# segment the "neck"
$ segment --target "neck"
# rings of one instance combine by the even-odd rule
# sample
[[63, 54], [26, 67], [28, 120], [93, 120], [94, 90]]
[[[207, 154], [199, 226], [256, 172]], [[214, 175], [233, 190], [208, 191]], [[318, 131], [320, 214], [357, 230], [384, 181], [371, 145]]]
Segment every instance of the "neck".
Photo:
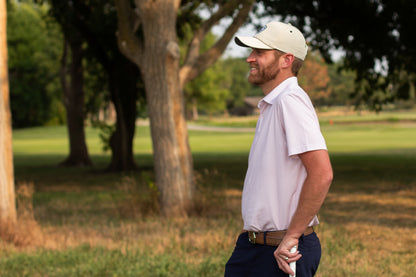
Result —
[[284, 81], [289, 78], [295, 76], [290, 72], [284, 72], [282, 71], [276, 78], [260, 86], [264, 94], [264, 95], [268, 95], [270, 92]]

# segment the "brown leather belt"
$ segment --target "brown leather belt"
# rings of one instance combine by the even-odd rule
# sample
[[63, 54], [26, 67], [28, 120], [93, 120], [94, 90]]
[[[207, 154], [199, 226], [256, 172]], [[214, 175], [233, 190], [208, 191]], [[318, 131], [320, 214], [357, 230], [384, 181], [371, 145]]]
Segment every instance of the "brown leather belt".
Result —
[[[286, 234], [286, 230], [282, 231], [278, 231], [262, 232], [242, 231], [244, 232], [248, 232], [249, 241], [253, 244], [267, 245], [274, 246], [278, 246]], [[314, 231], [313, 227], [308, 227], [304, 233], [303, 235], [305, 236], [310, 234], [314, 232]]]

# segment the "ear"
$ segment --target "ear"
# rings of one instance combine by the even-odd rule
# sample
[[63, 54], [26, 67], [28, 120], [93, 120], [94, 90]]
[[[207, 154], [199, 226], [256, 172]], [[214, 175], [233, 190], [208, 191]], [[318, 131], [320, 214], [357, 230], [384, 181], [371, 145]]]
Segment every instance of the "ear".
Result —
[[294, 55], [289, 53], [284, 55], [281, 58], [281, 62], [282, 62], [281, 64], [282, 68], [286, 68], [290, 67], [295, 59]]

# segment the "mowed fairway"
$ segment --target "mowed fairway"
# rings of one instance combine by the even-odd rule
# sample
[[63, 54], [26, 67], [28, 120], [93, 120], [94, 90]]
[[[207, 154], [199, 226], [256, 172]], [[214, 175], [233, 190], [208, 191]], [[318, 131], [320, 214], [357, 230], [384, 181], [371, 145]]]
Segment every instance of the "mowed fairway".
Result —
[[[140, 171], [125, 173], [104, 173], [103, 170], [109, 161], [109, 153], [102, 152], [97, 130], [87, 129], [89, 151], [95, 163], [95, 168], [63, 168], [56, 165], [65, 158], [68, 148], [65, 127], [49, 127], [18, 130], [14, 132], [15, 173], [18, 187], [34, 187], [34, 192], [25, 198], [24, 190], [19, 190], [22, 233], [15, 238], [15, 245], [0, 240], [0, 276], [222, 276], [225, 264], [234, 247], [235, 239], [242, 227], [240, 208], [241, 192], [253, 131], [234, 132], [190, 130], [190, 142], [194, 157], [198, 195], [195, 207], [187, 220], [162, 219], [158, 216], [152, 169], [151, 144], [148, 126], [138, 126], [135, 139], [135, 152]], [[327, 142], [334, 170], [334, 182], [319, 215], [321, 224], [317, 229], [323, 248], [323, 255], [317, 276], [415, 276], [416, 210], [416, 122], [406, 120], [354, 123], [354, 116], [348, 122], [322, 123], [322, 130]], [[33, 203], [33, 218], [27, 215], [32, 211], [30, 203]]]
[[320, 213], [322, 223], [318, 230], [322, 236], [324, 254], [320, 270], [320, 276], [415, 276], [414, 267], [416, 236], [416, 124], [384, 123], [340, 126], [327, 126], [323, 129], [330, 150], [335, 174], [335, 178], [329, 194]]

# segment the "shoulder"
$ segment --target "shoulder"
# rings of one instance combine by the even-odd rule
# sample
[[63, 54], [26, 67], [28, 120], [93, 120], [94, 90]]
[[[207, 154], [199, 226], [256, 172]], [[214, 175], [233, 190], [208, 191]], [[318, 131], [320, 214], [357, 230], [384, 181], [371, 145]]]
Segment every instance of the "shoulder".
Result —
[[297, 86], [291, 86], [281, 93], [274, 100], [274, 104], [279, 105], [277, 106], [288, 105], [303, 105], [309, 108], [313, 107], [312, 103], [308, 95], [307, 94], [301, 87]]

